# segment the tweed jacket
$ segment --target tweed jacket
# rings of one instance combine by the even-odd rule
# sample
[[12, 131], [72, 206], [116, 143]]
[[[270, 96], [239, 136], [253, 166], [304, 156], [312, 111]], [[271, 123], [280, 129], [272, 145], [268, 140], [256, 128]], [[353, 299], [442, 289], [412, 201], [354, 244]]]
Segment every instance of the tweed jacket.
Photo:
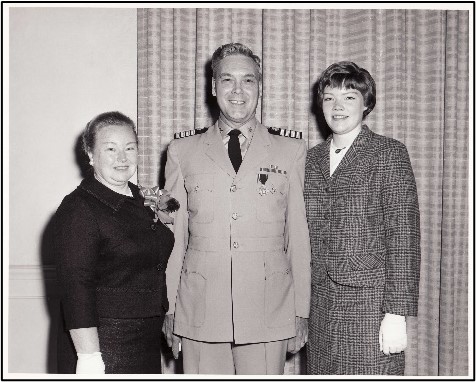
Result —
[[238, 173], [234, 171], [216, 124], [204, 133], [172, 141], [169, 147], [166, 168], [166, 187], [181, 204], [181, 208], [176, 214], [174, 227], [175, 245], [167, 267], [167, 281], [171, 313], [175, 313], [174, 322], [174, 333], [197, 341], [249, 343], [273, 341], [295, 336], [295, 316], [308, 317], [310, 300], [310, 247], [303, 195], [304, 169], [306, 150], [304, 141], [269, 134], [264, 126], [258, 122], [252, 140]]
[[419, 209], [416, 185], [409, 157], [405, 146], [398, 141], [374, 133], [365, 125], [331, 177], [329, 173], [329, 151], [331, 138], [309, 150], [306, 165], [304, 193], [312, 248], [312, 284], [318, 286], [328, 277], [342, 285], [361, 287], [384, 286], [384, 293], [380, 311], [401, 315], [416, 315], [419, 289], [420, 244]]

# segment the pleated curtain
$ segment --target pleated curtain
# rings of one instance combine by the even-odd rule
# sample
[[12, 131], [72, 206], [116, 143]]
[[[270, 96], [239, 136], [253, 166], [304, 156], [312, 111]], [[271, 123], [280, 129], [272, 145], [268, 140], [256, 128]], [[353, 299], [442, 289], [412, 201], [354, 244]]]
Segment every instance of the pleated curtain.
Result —
[[[263, 96], [258, 106], [257, 118], [266, 125], [301, 131], [310, 148], [323, 141], [329, 134], [315, 101], [315, 86], [319, 75], [329, 64], [343, 60], [352, 61], [370, 72], [377, 83], [377, 105], [365, 122], [374, 132], [395, 138], [407, 145], [417, 182], [421, 219], [421, 274], [418, 318], [408, 318], [409, 344], [406, 353], [406, 375], [433, 376], [468, 376], [468, 247], [469, 63], [469, 12], [454, 10], [354, 9], [163, 9], [138, 9], [138, 126], [140, 153], [138, 180], [144, 186], [162, 185], [166, 150], [175, 133], [211, 125], [217, 117], [217, 107], [211, 92], [210, 56], [218, 46], [230, 42], [242, 42], [262, 58]], [[305, 350], [286, 361], [285, 374], [305, 374]], [[180, 366], [163, 355], [164, 373], [180, 372]]]

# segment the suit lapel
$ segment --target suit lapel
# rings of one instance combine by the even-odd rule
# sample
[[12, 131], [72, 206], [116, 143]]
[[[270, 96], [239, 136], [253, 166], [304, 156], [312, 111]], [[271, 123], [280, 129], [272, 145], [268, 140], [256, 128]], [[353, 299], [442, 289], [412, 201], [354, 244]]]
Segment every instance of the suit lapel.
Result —
[[320, 145], [314, 153], [313, 160], [311, 160], [311, 166], [317, 171], [322, 173], [326, 181], [329, 181], [330, 175], [330, 158], [329, 154], [330, 146], [330, 136], [324, 144]]
[[244, 158], [242, 163], [236, 176], [235, 183], [242, 179], [250, 172], [257, 172], [257, 164], [261, 162], [265, 158], [269, 155], [269, 147], [271, 143], [269, 138], [269, 134], [266, 128], [261, 123], [257, 122], [257, 124], [251, 143]]
[[371, 132], [366, 125], [363, 125], [361, 131], [354, 141], [342, 160], [336, 169], [333, 174], [333, 178], [338, 176], [341, 172], [347, 168], [359, 157], [361, 157], [362, 154], [366, 149], [371, 138]]
[[206, 132], [205, 141], [206, 148], [205, 149], [205, 153], [216, 165], [222, 169], [225, 173], [234, 178], [236, 174], [234, 169], [228, 156], [223, 143], [222, 137], [219, 131], [217, 122], [213, 127]]

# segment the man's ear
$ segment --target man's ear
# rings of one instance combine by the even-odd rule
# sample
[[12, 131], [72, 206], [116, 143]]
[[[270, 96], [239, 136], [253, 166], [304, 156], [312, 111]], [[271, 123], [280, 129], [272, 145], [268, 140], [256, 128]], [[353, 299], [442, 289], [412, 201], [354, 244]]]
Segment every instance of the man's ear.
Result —
[[212, 95], [216, 97], [216, 85], [215, 80], [216, 79], [212, 78]]

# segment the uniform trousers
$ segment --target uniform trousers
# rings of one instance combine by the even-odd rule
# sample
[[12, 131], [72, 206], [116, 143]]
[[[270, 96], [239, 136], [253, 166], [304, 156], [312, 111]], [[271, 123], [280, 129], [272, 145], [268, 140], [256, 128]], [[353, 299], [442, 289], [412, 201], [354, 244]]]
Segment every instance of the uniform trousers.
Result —
[[184, 374], [191, 374], [256, 375], [280, 375], [284, 373], [284, 368], [287, 345], [287, 340], [276, 341], [263, 343], [243, 344], [225, 343], [213, 343], [196, 341], [182, 337], [183, 362]]

